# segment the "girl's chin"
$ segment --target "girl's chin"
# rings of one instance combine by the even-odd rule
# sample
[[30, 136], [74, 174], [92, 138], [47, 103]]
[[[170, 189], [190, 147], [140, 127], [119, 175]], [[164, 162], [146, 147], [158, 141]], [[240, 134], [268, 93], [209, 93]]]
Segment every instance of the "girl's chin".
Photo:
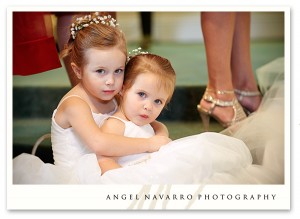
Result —
[[153, 121], [147, 121], [149, 120], [145, 121], [139, 121], [141, 120], [137, 121], [132, 121], [133, 123], [139, 126], [143, 126], [151, 123]]
[[110, 98], [99, 98], [100, 102], [106, 103], [112, 101], [114, 97]]
[[111, 94], [113, 95], [105, 95], [100, 98], [101, 99], [104, 101], [109, 101], [113, 99], [114, 99], [115, 95]]

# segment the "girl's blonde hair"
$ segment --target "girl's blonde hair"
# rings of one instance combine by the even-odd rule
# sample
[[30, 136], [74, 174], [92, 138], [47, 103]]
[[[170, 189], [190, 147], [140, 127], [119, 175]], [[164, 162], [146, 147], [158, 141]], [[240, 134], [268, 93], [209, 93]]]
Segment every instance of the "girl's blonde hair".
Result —
[[174, 70], [169, 60], [160, 56], [152, 54], [140, 54], [134, 56], [130, 59], [126, 65], [125, 70], [124, 82], [123, 86], [125, 91], [133, 86], [134, 83], [137, 76], [143, 73], [151, 73], [157, 76], [157, 79], [159, 88], [163, 88], [163, 89], [170, 94], [166, 102], [166, 104], [170, 102], [175, 88], [176, 79], [176, 75]]
[[[124, 53], [125, 57], [127, 57], [127, 49], [125, 37], [123, 32], [116, 26], [111, 26], [106, 24], [98, 23], [92, 23], [87, 26], [81, 29], [76, 31], [76, 37], [73, 37], [70, 31], [70, 38], [68, 42], [65, 46], [64, 51], [63, 49], [59, 57], [63, 58], [70, 55], [71, 62], [74, 62], [78, 67], [82, 67], [88, 62], [85, 58], [85, 53], [88, 49], [92, 48], [101, 49], [107, 49], [117, 47]], [[88, 23], [87, 18], [83, 18], [79, 21], [83, 23]], [[95, 19], [98, 15], [93, 13], [89, 19]], [[75, 23], [77, 17], [73, 17]], [[72, 25], [70, 25], [70, 29], [71, 31]]]

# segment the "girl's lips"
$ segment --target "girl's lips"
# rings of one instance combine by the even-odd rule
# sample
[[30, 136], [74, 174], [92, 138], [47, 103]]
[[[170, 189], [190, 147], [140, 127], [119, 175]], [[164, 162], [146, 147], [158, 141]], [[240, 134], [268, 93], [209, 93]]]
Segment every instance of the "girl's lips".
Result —
[[149, 116], [147, 115], [140, 115], [141, 117], [145, 119], [149, 118]]
[[114, 93], [114, 90], [104, 90], [103, 92], [107, 94], [111, 94]]

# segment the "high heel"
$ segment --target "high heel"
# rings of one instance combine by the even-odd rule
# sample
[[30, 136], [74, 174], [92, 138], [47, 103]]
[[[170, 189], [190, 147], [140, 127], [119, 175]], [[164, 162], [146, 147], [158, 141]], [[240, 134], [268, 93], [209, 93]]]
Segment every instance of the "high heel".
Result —
[[[221, 94], [234, 94], [234, 91], [215, 91], [211, 89], [206, 89], [205, 93], [202, 98], [204, 100], [207, 102], [211, 103], [209, 109], [205, 109], [201, 104], [197, 105], [197, 109], [201, 117], [203, 124], [205, 130], [208, 131], [209, 125], [210, 117], [212, 117], [218, 121], [224, 128], [226, 128], [246, 118], [246, 115], [238, 101], [235, 96], [231, 101], [224, 101], [213, 97], [210, 93]], [[232, 107], [232, 108], [234, 112], [233, 118], [229, 121], [223, 121], [213, 113], [216, 107]]]
[[246, 114], [248, 115], [257, 110], [252, 108], [248, 107], [250, 106], [246, 106], [246, 105], [243, 101], [244, 97], [254, 97], [261, 96], [261, 93], [258, 91], [247, 91], [235, 89], [234, 91], [236, 95], [238, 100], [242, 106]]
[[210, 115], [202, 110], [200, 105], [197, 106], [202, 122], [204, 127], [204, 130], [208, 131], [209, 127], [210, 119]]

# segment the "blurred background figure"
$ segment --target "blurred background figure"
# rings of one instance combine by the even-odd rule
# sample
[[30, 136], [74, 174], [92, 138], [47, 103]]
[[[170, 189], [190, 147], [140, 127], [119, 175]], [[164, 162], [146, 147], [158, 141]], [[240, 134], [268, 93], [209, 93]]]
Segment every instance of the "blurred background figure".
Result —
[[148, 50], [151, 45], [152, 41], [152, 12], [140, 12], [140, 16], [142, 32], [142, 39], [140, 45], [141, 48], [145, 50]]
[[56, 44], [53, 34], [53, 30], [51, 17], [51, 13], [47, 12], [13, 12], [13, 75], [23, 75], [23, 76], [35, 74], [54, 69], [61, 67], [60, 61], [57, 53]]

